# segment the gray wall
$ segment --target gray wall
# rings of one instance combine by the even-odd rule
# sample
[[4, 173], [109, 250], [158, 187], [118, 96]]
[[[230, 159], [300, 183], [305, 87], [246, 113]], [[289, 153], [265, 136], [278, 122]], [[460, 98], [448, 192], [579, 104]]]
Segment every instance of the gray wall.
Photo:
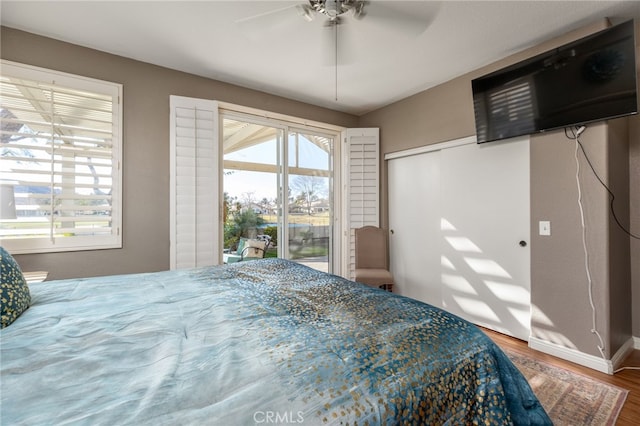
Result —
[[[532, 253], [531, 257], [532, 305], [532, 335], [537, 338], [599, 356], [597, 335], [591, 333], [592, 315], [582, 238], [581, 218], [577, 202], [578, 194], [576, 181], [575, 144], [564, 136], [564, 131], [550, 134], [534, 136], [531, 141], [531, 217]], [[624, 283], [626, 297], [619, 308], [612, 309], [612, 299], [621, 299], [613, 294], [614, 287], [623, 290], [619, 282], [611, 280], [612, 263], [610, 238], [612, 231], [609, 220], [608, 194], [599, 183], [580, 154], [580, 175], [590, 273], [592, 280], [591, 290], [596, 311], [596, 329], [604, 341], [606, 349], [605, 353], [608, 358], [631, 336], [631, 320], [629, 299], [630, 285], [628, 280]], [[611, 183], [609, 161], [612, 143], [608, 125], [601, 123], [590, 126], [580, 139], [593, 165], [603, 180], [615, 190]], [[553, 234], [549, 237], [538, 236], [536, 226], [539, 220], [551, 220]], [[620, 261], [629, 271], [629, 239], [619, 252], [624, 252], [625, 260]], [[628, 204], [628, 192], [623, 192], [617, 201]], [[622, 212], [628, 219], [628, 208], [621, 208]], [[624, 119], [618, 126], [626, 127]], [[626, 154], [622, 166], [628, 163]]]
[[[630, 185], [629, 191], [630, 195], [630, 226], [636, 236], [640, 235], [640, 115], [630, 119], [629, 158], [629, 163]], [[633, 317], [633, 335], [640, 338], [640, 240], [631, 238], [631, 267], [632, 295]], [[636, 28], [636, 34], [640, 34], [640, 23]], [[638, 56], [640, 58], [640, 49], [638, 49]]]
[[[592, 319], [586, 283], [580, 221], [576, 200], [575, 165], [573, 158], [573, 146], [560, 131], [533, 136], [531, 141], [532, 301], [534, 308], [534, 336], [599, 357], [597, 338], [590, 332]], [[469, 136], [475, 134], [473, 107], [470, 81], [476, 77], [605, 28], [608, 24], [605, 20], [509, 57], [361, 117], [360, 126], [380, 126], [382, 154], [394, 152]], [[588, 174], [583, 174], [588, 230], [588, 247], [592, 254], [591, 265], [595, 283], [593, 293], [598, 316], [596, 326], [605, 339], [609, 358], [631, 334], [630, 278], [612, 274], [607, 196]], [[608, 181], [610, 169], [628, 168], [628, 154], [622, 156], [619, 150], [609, 159], [609, 144], [616, 138], [605, 124], [591, 125], [583, 137], [589, 153]], [[638, 193], [639, 148], [632, 135], [631, 177], [627, 179], [630, 189], [620, 188], [624, 192], [620, 198], [629, 200], [629, 191]], [[382, 189], [381, 200], [383, 225], [388, 226], [386, 164], [381, 164]], [[552, 237], [537, 237], [537, 220], [552, 220]], [[633, 294], [636, 301], [640, 298], [640, 269], [634, 268]], [[635, 222], [634, 229], [638, 229], [639, 202], [635, 194], [630, 214]], [[621, 119], [615, 129], [625, 129], [634, 119]], [[636, 336], [640, 335], [639, 313], [635, 311]], [[638, 247], [636, 243], [632, 257], [638, 261]], [[631, 126], [637, 140], [638, 125]], [[610, 288], [611, 278], [617, 281]], [[615, 175], [619, 186], [620, 175]], [[617, 241], [620, 237], [616, 234], [613, 238]]]
[[123, 154], [123, 249], [29, 255], [17, 255], [16, 259], [24, 270], [49, 270], [49, 278], [54, 279], [164, 270], [169, 268], [169, 95], [178, 95], [218, 100], [348, 127], [357, 127], [358, 117], [306, 104], [160, 67], [3, 27], [0, 36], [1, 40], [0, 51], [3, 59], [34, 65], [123, 84], [124, 109]]
[[[620, 347], [627, 341], [632, 330], [632, 306], [630, 302], [632, 300], [630, 239], [628, 234], [616, 223], [613, 216], [607, 210], [607, 216], [609, 223], [609, 293], [611, 343], [612, 348]], [[630, 195], [631, 178], [629, 166], [630, 139], [630, 120], [609, 120], [608, 131], [609, 148], [607, 157], [609, 175], [608, 184], [615, 197], [613, 203], [615, 214], [623, 227], [629, 231], [631, 214], [630, 205]], [[607, 193], [607, 204], [609, 198]]]

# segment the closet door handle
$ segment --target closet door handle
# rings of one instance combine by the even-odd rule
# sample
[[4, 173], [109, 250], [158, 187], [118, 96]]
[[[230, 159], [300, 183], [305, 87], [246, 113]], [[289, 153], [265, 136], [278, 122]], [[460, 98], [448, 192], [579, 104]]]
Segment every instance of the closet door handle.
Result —
[[525, 247], [527, 246], [527, 242], [523, 240], [522, 239], [519, 243], [519, 244], [521, 247]]

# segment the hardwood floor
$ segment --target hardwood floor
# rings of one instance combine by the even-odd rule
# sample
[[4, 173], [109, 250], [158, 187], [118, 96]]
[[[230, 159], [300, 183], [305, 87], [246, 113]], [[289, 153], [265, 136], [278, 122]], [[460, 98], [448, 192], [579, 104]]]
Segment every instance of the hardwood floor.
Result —
[[[569, 370], [580, 373], [609, 384], [625, 389], [629, 390], [629, 393], [616, 423], [617, 426], [637, 426], [640, 422], [640, 370], [623, 370], [613, 375], [602, 373], [586, 367], [581, 366], [529, 348], [526, 342], [489, 330], [483, 329], [484, 332], [502, 348], [508, 348], [517, 349], [525, 352], [536, 358]], [[640, 367], [640, 350], [635, 350], [623, 361], [623, 366], [627, 366]]]

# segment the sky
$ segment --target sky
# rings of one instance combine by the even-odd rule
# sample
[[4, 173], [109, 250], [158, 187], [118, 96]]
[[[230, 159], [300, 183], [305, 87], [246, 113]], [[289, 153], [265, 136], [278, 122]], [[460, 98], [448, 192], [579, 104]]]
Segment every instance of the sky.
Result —
[[[266, 198], [273, 201], [277, 196], [277, 177], [275, 173], [271, 173], [231, 170], [225, 170], [224, 181], [224, 192], [241, 200], [246, 193], [253, 193], [253, 199], [257, 201]], [[300, 149], [296, 156], [295, 144], [290, 141], [289, 164], [294, 166], [296, 159], [301, 167], [328, 170], [329, 157], [327, 153], [315, 145], [311, 143], [305, 138], [301, 138]], [[277, 161], [276, 140], [272, 140], [225, 155], [224, 159], [276, 165]]]

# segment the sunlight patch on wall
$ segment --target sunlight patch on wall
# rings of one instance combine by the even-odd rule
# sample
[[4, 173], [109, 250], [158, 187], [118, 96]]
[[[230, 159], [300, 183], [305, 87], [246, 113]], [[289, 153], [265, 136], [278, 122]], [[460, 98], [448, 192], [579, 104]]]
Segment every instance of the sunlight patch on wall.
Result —
[[514, 306], [508, 306], [507, 308], [508, 310], [518, 323], [522, 326], [526, 328], [530, 328], [530, 310], [528, 305], [522, 308], [518, 308]]
[[458, 237], [448, 236], [444, 238], [455, 250], [459, 252], [482, 253], [482, 250], [467, 237]]
[[[525, 305], [528, 307], [530, 300], [530, 292], [521, 286], [514, 285], [513, 283], [507, 283], [488, 280], [483, 280], [488, 289], [499, 299], [506, 302]], [[529, 313], [527, 307], [527, 314]]]
[[447, 269], [450, 270], [455, 271], [456, 269], [455, 265], [445, 256], [441, 256], [441, 265], [443, 269]]
[[541, 340], [571, 349], [578, 349], [576, 345], [568, 339], [565, 335], [560, 333], [556, 331], [548, 330], [542, 330], [536, 327], [533, 336]]
[[442, 283], [450, 289], [461, 293], [473, 295], [478, 295], [478, 293], [469, 282], [463, 277], [459, 275], [446, 274], [442, 274]]
[[539, 325], [547, 327], [554, 327], [554, 325], [550, 318], [543, 312], [534, 304], [533, 303], [531, 308], [532, 312], [532, 318], [535, 319], [536, 323]]
[[441, 218], [441, 230], [444, 231], [457, 231], [457, 230], [449, 221], [444, 218]]
[[476, 258], [464, 257], [464, 260], [474, 272], [478, 274], [498, 277], [503, 278], [512, 279], [512, 276], [499, 264], [495, 261], [491, 259], [480, 259]]
[[556, 331], [556, 327], [549, 317], [534, 304], [533, 303], [531, 308], [532, 314], [532, 336], [544, 341], [556, 344], [571, 349], [578, 349], [576, 345], [563, 334]]
[[501, 323], [500, 319], [488, 304], [477, 299], [472, 299], [457, 295], [453, 295], [453, 299], [463, 311], [474, 316], [482, 321], [485, 321], [498, 324]]

